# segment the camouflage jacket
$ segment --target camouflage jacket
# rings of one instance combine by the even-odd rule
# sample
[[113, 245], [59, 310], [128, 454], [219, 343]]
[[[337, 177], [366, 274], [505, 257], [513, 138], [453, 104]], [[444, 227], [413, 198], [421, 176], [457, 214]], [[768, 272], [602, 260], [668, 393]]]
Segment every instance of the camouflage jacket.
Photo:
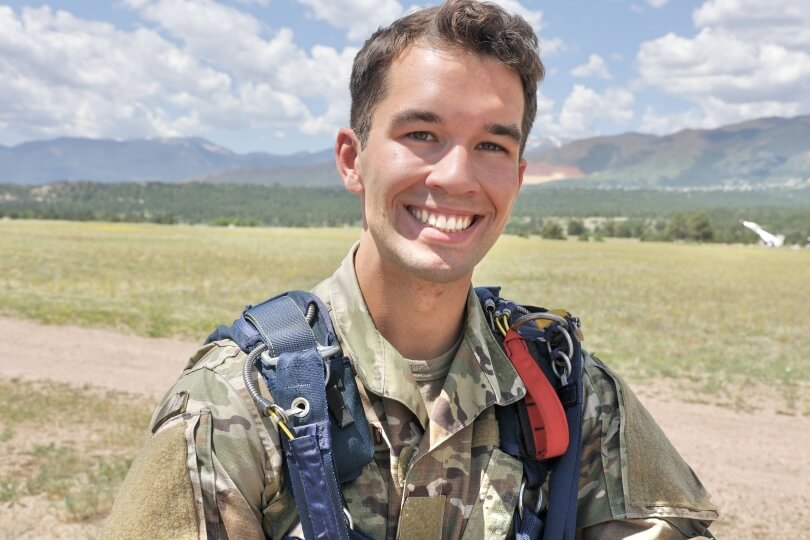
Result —
[[[522, 399], [526, 389], [490, 331], [473, 290], [468, 296], [464, 334], [439, 397], [428, 415], [406, 360], [378, 333], [362, 299], [350, 254], [333, 276], [316, 287], [315, 293], [326, 302], [340, 341], [356, 372], [361, 397], [374, 438], [376, 455], [358, 479], [343, 488], [346, 504], [356, 526], [372, 538], [513, 538], [513, 520], [522, 474], [521, 462], [499, 450], [498, 427], [493, 407]], [[260, 416], [243, 383], [241, 370], [245, 355], [233, 342], [225, 340], [202, 346], [160, 404], [151, 420], [151, 434], [124, 482], [107, 524], [109, 538], [281, 538], [287, 535], [302, 536], [292, 493], [285, 482], [279, 436], [271, 421]], [[596, 357], [585, 354], [583, 449], [577, 521], [578, 539], [614, 539], [645, 532], [632, 538], [673, 538], [712, 537], [705, 528], [718, 514], [706, 491], [626, 385]]]

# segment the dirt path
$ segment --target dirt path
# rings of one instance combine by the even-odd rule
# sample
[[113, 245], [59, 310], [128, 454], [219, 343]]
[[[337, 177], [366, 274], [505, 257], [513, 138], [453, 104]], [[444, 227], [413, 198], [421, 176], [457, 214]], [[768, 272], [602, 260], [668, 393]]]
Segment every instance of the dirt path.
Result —
[[195, 343], [171, 339], [149, 339], [106, 330], [67, 326], [44, 326], [33, 322], [0, 317], [0, 376], [7, 378], [18, 377], [31, 380], [49, 379], [79, 386], [87, 384], [159, 397], [168, 389], [197, 347]]
[[[662, 396], [673, 395], [672, 389], [664, 388], [653, 393], [649, 390], [640, 392], [642, 399], [677, 447], [709, 488], [725, 513], [726, 519], [713, 527], [718, 537], [727, 539], [806, 538], [810, 523], [810, 417], [780, 415], [772, 411], [740, 412], [709, 405], [686, 403]], [[81, 386], [87, 384], [158, 396], [167, 389], [197, 346], [193, 343], [178, 340], [141, 338], [104, 330], [69, 327], [42, 326], [31, 322], [0, 317], [0, 377], [34, 379], [48, 378]]]

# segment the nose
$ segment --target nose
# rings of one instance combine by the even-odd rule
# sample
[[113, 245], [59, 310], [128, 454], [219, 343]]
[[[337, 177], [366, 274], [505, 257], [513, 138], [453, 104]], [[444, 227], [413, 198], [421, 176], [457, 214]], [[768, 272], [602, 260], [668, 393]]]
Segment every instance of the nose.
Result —
[[459, 194], [475, 192], [479, 190], [479, 183], [476, 176], [473, 163], [470, 155], [466, 148], [461, 145], [455, 145], [448, 148], [433, 166], [425, 182], [428, 188], [444, 191], [451, 194]]

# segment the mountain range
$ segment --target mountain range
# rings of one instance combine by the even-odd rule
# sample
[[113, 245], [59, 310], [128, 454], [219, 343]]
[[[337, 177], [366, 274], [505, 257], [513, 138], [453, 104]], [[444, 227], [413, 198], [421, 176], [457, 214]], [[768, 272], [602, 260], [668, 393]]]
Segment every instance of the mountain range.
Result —
[[310, 169], [329, 164], [334, 171], [332, 150], [281, 155], [259, 152], [239, 154], [202, 138], [173, 138], [129, 140], [125, 141], [79, 138], [58, 138], [58, 139], [28, 142], [12, 147], [0, 146], [0, 183], [33, 184], [80, 180], [114, 183], [140, 181], [178, 182], [191, 180], [225, 182], [316, 185], [335, 184], [336, 180], [334, 173], [326, 182], [318, 173], [312, 174]]
[[[528, 162], [526, 183], [564, 182], [579, 186], [627, 188], [732, 188], [803, 185], [810, 183], [810, 115], [791, 118], [762, 118], [709, 130], [688, 129], [664, 136], [630, 133], [577, 140], [560, 145], [545, 141], [525, 152]], [[335, 186], [339, 184], [331, 149], [285, 155], [260, 152], [240, 154], [201, 138], [148, 139], [121, 141], [98, 139], [61, 138], [52, 140], [34, 141], [10, 147], [0, 146], [0, 184], [37, 184], [77, 180], [117, 183], [138, 181], [229, 183], [306, 186]]]
[[660, 188], [713, 187], [741, 187], [807, 184], [810, 180], [810, 115], [791, 118], [770, 117], [753, 120], [709, 130], [687, 129], [665, 136], [631, 133], [577, 140], [556, 148], [548, 148], [528, 152], [528, 182], [543, 182], [553, 180], [578, 179], [593, 187], [637, 187]]

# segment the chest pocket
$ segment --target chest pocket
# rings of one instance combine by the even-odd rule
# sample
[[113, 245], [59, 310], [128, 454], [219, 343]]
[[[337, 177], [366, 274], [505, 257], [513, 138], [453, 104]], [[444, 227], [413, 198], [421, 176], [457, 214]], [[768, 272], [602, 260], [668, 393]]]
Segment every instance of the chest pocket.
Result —
[[519, 488], [522, 477], [522, 465], [519, 460], [501, 451], [497, 448], [492, 448], [489, 462], [482, 476], [479, 493], [467, 522], [462, 540], [474, 540], [483, 539], [488, 540], [505, 539], [511, 530], [513, 517], [517, 503]]

